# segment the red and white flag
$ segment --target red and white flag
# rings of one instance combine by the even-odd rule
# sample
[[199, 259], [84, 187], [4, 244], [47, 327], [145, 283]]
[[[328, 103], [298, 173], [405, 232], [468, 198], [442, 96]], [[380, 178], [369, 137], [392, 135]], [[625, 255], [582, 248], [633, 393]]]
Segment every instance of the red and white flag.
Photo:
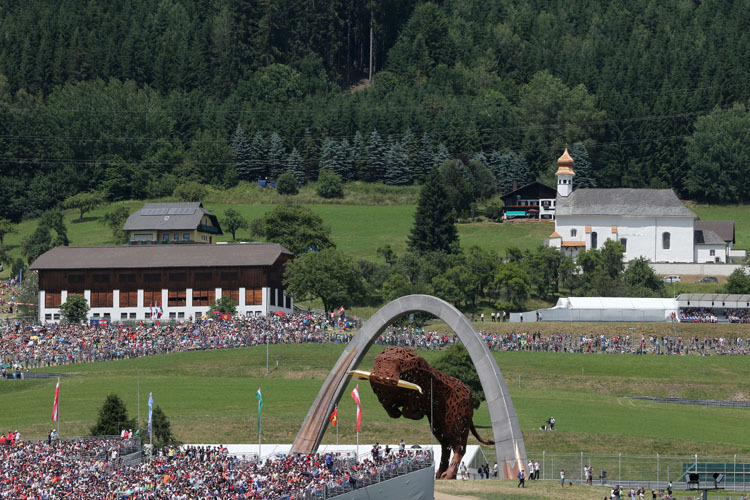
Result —
[[59, 401], [59, 383], [60, 381], [58, 377], [55, 393], [54, 402], [52, 414], [52, 419], [53, 423], [58, 421]]
[[358, 384], [351, 394], [352, 398], [356, 401], [357, 409], [356, 431], [360, 433], [361, 415], [362, 417], [361, 404], [360, 399], [358, 391]]

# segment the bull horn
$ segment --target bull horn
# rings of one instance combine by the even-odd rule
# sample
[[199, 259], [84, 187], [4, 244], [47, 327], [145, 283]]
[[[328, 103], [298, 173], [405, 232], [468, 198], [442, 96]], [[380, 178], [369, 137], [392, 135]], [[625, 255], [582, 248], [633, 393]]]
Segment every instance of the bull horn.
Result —
[[367, 371], [361, 370], [352, 370], [347, 372], [348, 374], [353, 375], [360, 379], [367, 379], [369, 380], [371, 374], [372, 373]]
[[[417, 384], [402, 380], [398, 380], [395, 384], [399, 387], [417, 391], [421, 394], [423, 394], [421, 387]], [[352, 370], [347, 372], [348, 374], [353, 375], [360, 379], [372, 380], [372, 373], [368, 371], [360, 370]]]

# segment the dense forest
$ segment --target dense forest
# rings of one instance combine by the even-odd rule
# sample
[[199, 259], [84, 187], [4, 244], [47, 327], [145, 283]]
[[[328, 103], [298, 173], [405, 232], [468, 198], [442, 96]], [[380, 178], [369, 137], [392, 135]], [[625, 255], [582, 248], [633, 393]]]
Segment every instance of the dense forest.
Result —
[[[165, 196], [186, 179], [223, 186], [291, 171], [302, 181], [314, 181], [322, 167], [339, 173], [344, 180], [382, 181], [393, 184], [421, 183], [431, 168], [455, 157], [465, 164], [484, 163], [495, 177], [495, 191], [507, 189], [510, 178], [551, 182], [555, 159], [565, 145], [575, 145], [591, 167], [581, 179], [589, 186], [673, 187], [682, 197], [720, 203], [750, 200], [750, 184], [736, 181], [750, 175], [750, 64], [750, 1], [634, 0], [627, 1], [447, 0], [441, 2], [338, 0], [101, 0], [52, 2], [5, 0], [0, 8], [0, 217], [15, 221], [42, 213], [77, 192], [100, 191], [110, 200]], [[367, 85], [372, 50], [373, 83]]]

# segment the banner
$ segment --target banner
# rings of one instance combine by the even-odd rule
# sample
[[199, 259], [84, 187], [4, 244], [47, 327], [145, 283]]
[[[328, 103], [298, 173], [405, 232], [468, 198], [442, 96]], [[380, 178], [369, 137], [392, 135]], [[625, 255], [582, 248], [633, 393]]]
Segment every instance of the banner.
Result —
[[358, 391], [358, 384], [351, 394], [352, 398], [356, 401], [357, 409], [356, 431], [360, 433], [361, 415], [362, 415], [360, 398]]
[[338, 419], [337, 414], [337, 408], [334, 408], [334, 409], [330, 416], [329, 417], [330, 424], [335, 427], [337, 426]]
[[261, 389], [259, 388], [256, 394], [256, 396], [258, 400], [258, 432], [260, 435], [261, 429], [261, 410], [263, 405], [263, 401], [261, 393]]
[[59, 387], [60, 379], [58, 378], [56, 387], [55, 392], [53, 408], [52, 415], [52, 421], [57, 423], [59, 416]]

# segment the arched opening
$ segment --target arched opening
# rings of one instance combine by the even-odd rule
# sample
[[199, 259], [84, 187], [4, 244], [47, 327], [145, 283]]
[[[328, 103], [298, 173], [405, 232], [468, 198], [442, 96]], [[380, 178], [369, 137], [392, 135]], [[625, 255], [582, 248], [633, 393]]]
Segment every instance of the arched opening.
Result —
[[[508, 469], [501, 465], [510, 462], [512, 469], [516, 471], [525, 464], [526, 457], [525, 448], [517, 416], [503, 377], [494, 358], [476, 330], [462, 313], [452, 305], [437, 297], [426, 295], [408, 295], [395, 300], [384, 306], [369, 319], [354, 337], [342, 354], [324, 382], [299, 431], [292, 447], [292, 452], [311, 453], [317, 449], [328, 425], [328, 416], [342, 396], [351, 377], [347, 372], [356, 368], [364, 357], [375, 339], [398, 317], [413, 312], [424, 312], [434, 315], [446, 323], [457, 335], [466, 348], [476, 368], [484, 391], [492, 425], [497, 461], [502, 475], [508, 475]], [[508, 479], [516, 477], [512, 473]]]

